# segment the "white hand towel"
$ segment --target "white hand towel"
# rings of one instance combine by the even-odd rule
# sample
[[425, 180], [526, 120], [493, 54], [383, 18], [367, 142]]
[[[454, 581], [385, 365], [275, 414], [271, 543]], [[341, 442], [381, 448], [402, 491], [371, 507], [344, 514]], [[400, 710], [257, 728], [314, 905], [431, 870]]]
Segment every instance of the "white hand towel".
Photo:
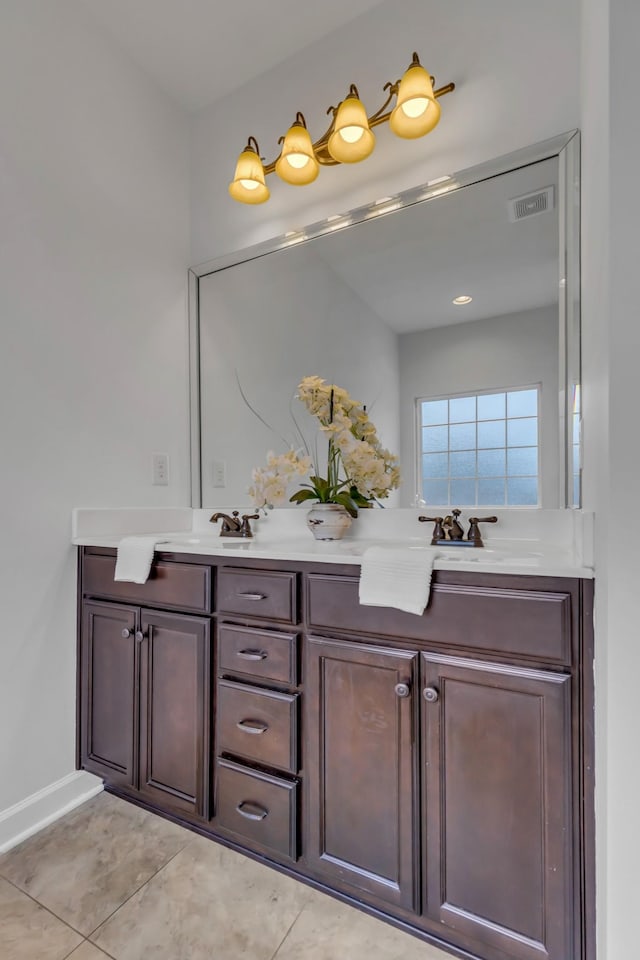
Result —
[[147, 581], [153, 560], [156, 545], [167, 542], [166, 540], [159, 540], [154, 536], [130, 536], [122, 539], [118, 546], [114, 581], [127, 581], [142, 584]]
[[422, 615], [429, 601], [431, 579], [434, 561], [438, 554], [437, 550], [402, 548], [372, 547], [363, 552], [359, 588], [359, 600], [361, 605], [392, 607], [417, 615]]

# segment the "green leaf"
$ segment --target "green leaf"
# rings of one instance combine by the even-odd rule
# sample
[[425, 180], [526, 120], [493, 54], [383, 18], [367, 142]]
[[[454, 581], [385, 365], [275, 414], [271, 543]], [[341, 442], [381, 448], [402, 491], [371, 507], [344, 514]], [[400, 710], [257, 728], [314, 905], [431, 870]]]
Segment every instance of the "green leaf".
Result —
[[351, 486], [349, 493], [352, 500], [358, 507], [363, 508], [370, 508], [372, 505], [371, 500], [363, 495], [359, 491], [356, 486]]
[[347, 492], [341, 492], [334, 497], [332, 502], [343, 505], [352, 518], [356, 518], [358, 514], [357, 507]]
[[300, 490], [295, 493], [289, 498], [290, 502], [299, 503], [310, 500], [316, 500], [318, 499], [317, 495], [314, 491], [309, 489]]
[[310, 480], [315, 490], [317, 490], [319, 495], [324, 495], [328, 489], [329, 485], [328, 481], [326, 479], [319, 476], [311, 476]]

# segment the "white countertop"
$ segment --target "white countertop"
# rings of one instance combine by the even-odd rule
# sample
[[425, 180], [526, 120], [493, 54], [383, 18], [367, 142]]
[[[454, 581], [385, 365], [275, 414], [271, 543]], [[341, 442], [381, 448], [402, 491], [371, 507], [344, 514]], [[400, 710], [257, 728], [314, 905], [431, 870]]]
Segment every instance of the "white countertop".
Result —
[[[208, 522], [211, 511], [168, 511], [160, 517], [161, 511], [150, 511], [141, 519], [142, 511], [100, 511], [99, 522], [91, 522], [92, 518], [81, 514], [95, 514], [97, 511], [75, 511], [73, 544], [77, 545], [115, 548], [127, 533], [152, 537], [158, 542], [157, 551], [179, 554], [193, 554], [246, 560], [257, 559], [359, 565], [366, 550], [373, 546], [403, 547], [419, 551], [434, 550], [434, 570], [558, 577], [593, 578], [594, 571], [578, 554], [573, 544], [530, 538], [509, 539], [496, 537], [486, 540], [483, 548], [460, 546], [430, 547], [430, 525], [422, 535], [390, 536], [393, 526], [412, 530], [404, 523], [391, 523], [389, 516], [385, 518], [385, 529], [378, 527], [379, 536], [362, 536], [372, 532], [372, 523], [358, 529], [355, 536], [349, 531], [345, 539], [338, 541], [316, 541], [304, 525], [302, 512], [289, 511], [289, 518], [256, 522], [254, 539], [222, 538]], [[177, 520], [185, 529], [166, 529], [165, 523]], [[113, 514], [112, 524], [107, 514]]]

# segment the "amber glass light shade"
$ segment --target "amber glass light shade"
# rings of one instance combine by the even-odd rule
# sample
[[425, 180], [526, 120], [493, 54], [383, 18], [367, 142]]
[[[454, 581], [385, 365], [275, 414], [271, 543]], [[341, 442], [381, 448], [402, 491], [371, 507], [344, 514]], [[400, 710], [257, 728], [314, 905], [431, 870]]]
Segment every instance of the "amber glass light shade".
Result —
[[334, 127], [328, 141], [327, 148], [330, 155], [337, 161], [343, 163], [353, 163], [366, 159], [374, 149], [375, 143], [375, 136], [370, 128], [365, 108], [358, 96], [356, 88], [352, 86], [350, 94], [339, 106], [335, 116]]
[[255, 148], [251, 145], [251, 139], [239, 157], [236, 166], [234, 179], [229, 185], [229, 193], [233, 199], [248, 204], [257, 204], [265, 202], [270, 196], [270, 191], [266, 185], [264, 169], [258, 151], [257, 144], [254, 139]]
[[284, 181], [293, 185], [305, 185], [311, 183], [317, 178], [319, 171], [319, 164], [315, 156], [311, 138], [306, 128], [302, 114], [298, 114], [296, 120], [287, 133], [283, 140], [281, 152], [275, 164], [275, 172]]
[[408, 139], [418, 138], [430, 132], [437, 124], [440, 118], [440, 107], [433, 93], [433, 87], [430, 75], [420, 64], [417, 54], [413, 53], [413, 61], [400, 81], [396, 105], [390, 116], [389, 123], [392, 130], [397, 136]]

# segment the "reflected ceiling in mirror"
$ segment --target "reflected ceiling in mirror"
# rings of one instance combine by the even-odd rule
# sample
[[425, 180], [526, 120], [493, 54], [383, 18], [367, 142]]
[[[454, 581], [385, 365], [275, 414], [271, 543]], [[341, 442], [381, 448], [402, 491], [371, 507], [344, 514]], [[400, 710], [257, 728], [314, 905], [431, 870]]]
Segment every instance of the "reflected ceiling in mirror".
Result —
[[[252, 468], [263, 463], [266, 452], [300, 445], [292, 411], [308, 438], [313, 439], [293, 398], [300, 378], [314, 374], [341, 385], [367, 406], [384, 445], [400, 454], [404, 483], [391, 505], [410, 505], [422, 498], [431, 506], [564, 506], [566, 438], [564, 434], [564, 287], [559, 271], [564, 184], [559, 156], [553, 155], [451, 190], [452, 183], [430, 200], [404, 206], [392, 197], [378, 207], [394, 211], [373, 217], [376, 207], [327, 222], [311, 241], [281, 245], [271, 252], [257, 248], [240, 261], [204, 267], [197, 279], [199, 301], [196, 412], [194, 435], [202, 454], [194, 466], [204, 505], [246, 503]], [[480, 416], [488, 401], [473, 399], [474, 409], [461, 429], [455, 410], [470, 409], [471, 398], [503, 394], [505, 414], [493, 417], [491, 430]], [[536, 391], [535, 417], [517, 424], [506, 408], [516, 409], [517, 390]], [[423, 416], [426, 402], [451, 398], [437, 440]], [[237, 381], [251, 403], [272, 429], [266, 428], [243, 402]], [[461, 305], [454, 302], [460, 295], [472, 299]]]

